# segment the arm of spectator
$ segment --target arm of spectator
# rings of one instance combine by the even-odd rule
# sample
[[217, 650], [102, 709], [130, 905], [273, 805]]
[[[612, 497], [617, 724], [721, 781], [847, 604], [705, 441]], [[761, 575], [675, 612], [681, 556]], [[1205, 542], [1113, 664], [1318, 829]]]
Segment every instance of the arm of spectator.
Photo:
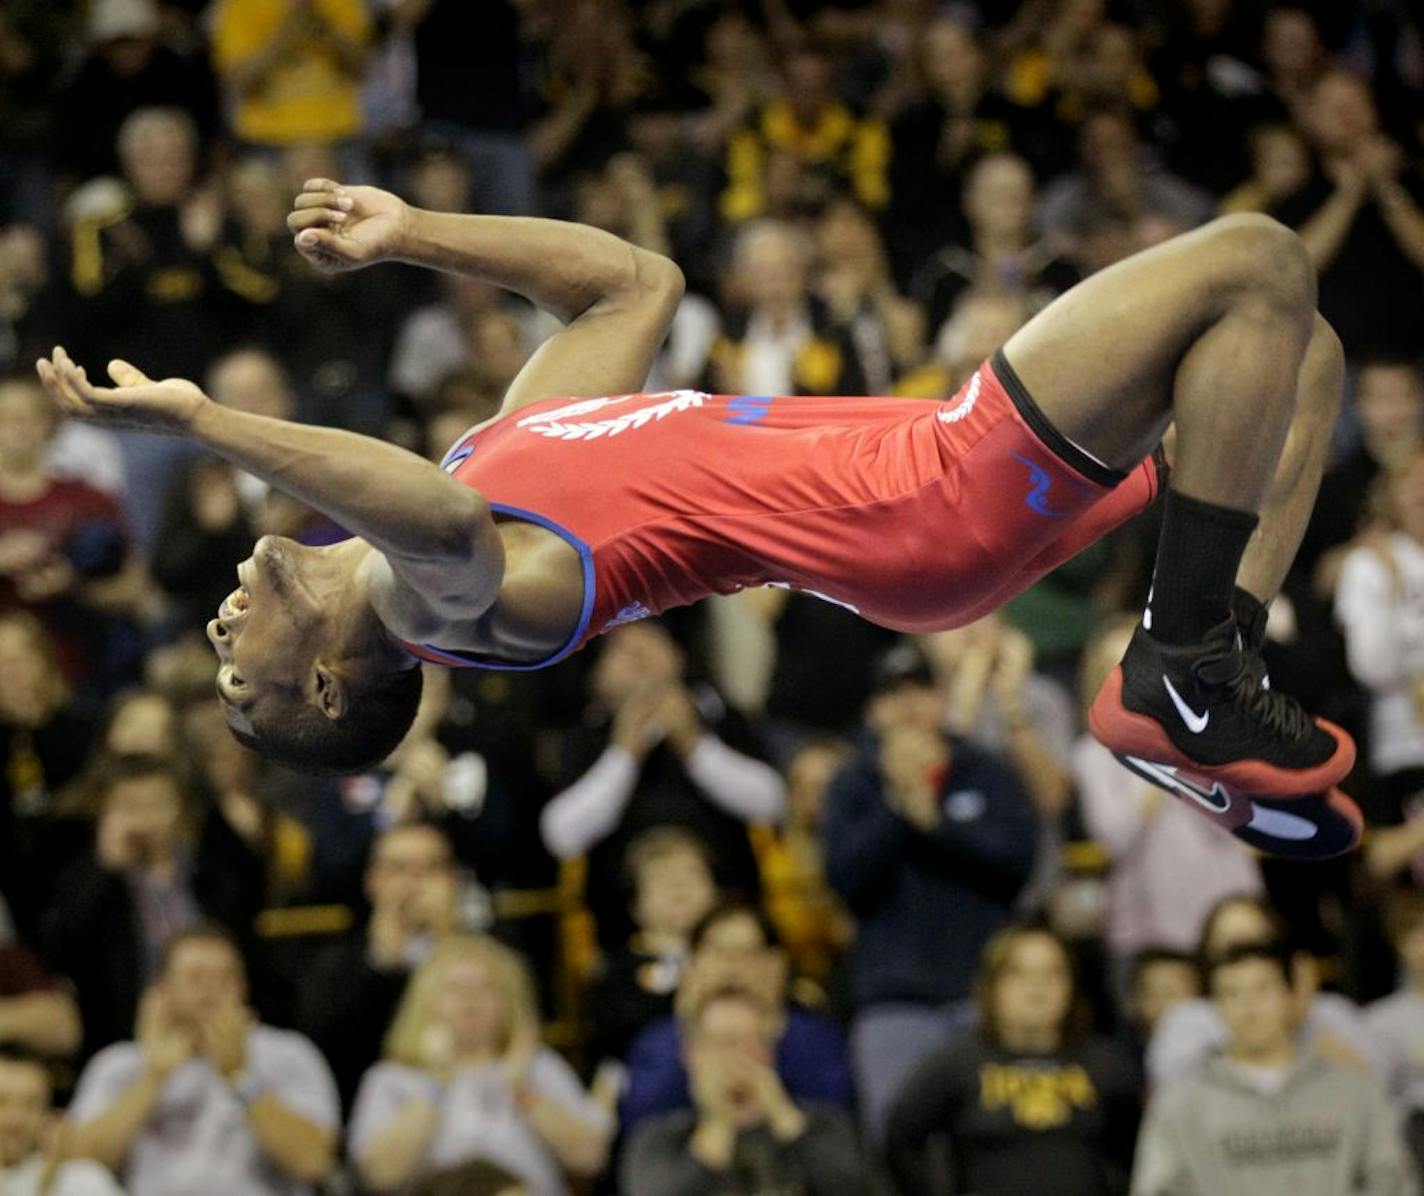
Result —
[[1341, 176], [1330, 196], [1320, 208], [1299, 227], [1298, 232], [1317, 271], [1322, 271], [1329, 267], [1339, 253], [1368, 193], [1364, 180], [1352, 171]]
[[1411, 670], [1408, 654], [1401, 651], [1401, 637], [1398, 624], [1397, 580], [1375, 546], [1360, 546], [1350, 551], [1344, 561], [1336, 591], [1335, 616], [1344, 636], [1348, 666], [1355, 678], [1371, 690], [1384, 690], [1409, 680]]
[[263, 1153], [279, 1170], [301, 1182], [315, 1184], [327, 1174], [335, 1158], [336, 1134], [334, 1128], [322, 1125], [287, 1106], [278, 1094], [266, 1091], [247, 1106], [248, 1121]]
[[1112, 859], [1120, 859], [1130, 853], [1138, 838], [1150, 823], [1152, 816], [1161, 806], [1154, 796], [1159, 791], [1141, 783], [1134, 775], [1123, 769], [1097, 741], [1086, 737], [1073, 746], [1070, 771], [1078, 800], [1078, 807], [1089, 836], [1102, 845]]
[[169, 1074], [183, 1060], [171, 1052], [157, 1062], [137, 1057], [125, 1057], [118, 1052], [128, 1050], [121, 1047], [97, 1055], [82, 1076], [68, 1115], [72, 1126], [67, 1138], [67, 1148], [72, 1156], [93, 1159], [114, 1171], [120, 1171], [130, 1151], [156, 1110]]
[[349, 1146], [361, 1184], [378, 1192], [393, 1191], [413, 1176], [421, 1163], [440, 1120], [444, 1091], [434, 1078], [390, 1065], [379, 1065], [364, 1077], [354, 1105], [349, 1128]]
[[546, 848], [557, 858], [571, 858], [582, 854], [613, 831], [634, 791], [639, 773], [639, 763], [630, 751], [611, 743], [590, 769], [580, 779], [553, 798], [541, 813], [540, 824], [541, 834]]
[[82, 1039], [82, 1025], [77, 1004], [68, 992], [61, 990], [33, 992], [0, 1000], [0, 1041], [19, 1043], [46, 1056], [58, 1058], [69, 1058], [78, 1050]]
[[1416, 267], [1424, 269], [1424, 212], [1406, 187], [1396, 179], [1376, 186], [1377, 205], [1398, 246]]
[[535, 1057], [530, 1067], [527, 1081], [515, 1087], [516, 1100], [535, 1131], [570, 1173], [580, 1176], [594, 1176], [606, 1165], [613, 1129], [612, 1119], [583, 1088], [569, 1066], [554, 1052], [543, 1048]]
[[1150, 1104], [1138, 1138], [1130, 1189], [1132, 1196], [1198, 1196], [1191, 1183], [1186, 1163], [1186, 1154], [1179, 1140], [1172, 1102], [1158, 1096]]
[[873, 762], [864, 759], [836, 776], [827, 792], [822, 829], [827, 879], [857, 913], [875, 904], [879, 890], [898, 867], [911, 832], [910, 825], [890, 808], [883, 796]]
[[945, 1138], [945, 1155], [949, 1154], [950, 1131], [963, 1099], [963, 1067], [952, 1049], [941, 1048], [923, 1062], [902, 1085], [889, 1114], [885, 1133], [884, 1156], [897, 1190], [905, 1196], [917, 1196], [943, 1190], [938, 1181], [943, 1165], [939, 1152], [931, 1150], [931, 1140], [938, 1136]]
[[704, 732], [686, 759], [687, 773], [708, 798], [734, 816], [749, 822], [781, 823], [785, 813], [786, 789], [781, 775], [768, 764], [737, 751], [709, 732]]
[[275, 28], [267, 28], [239, 17], [237, 10], [241, 7], [241, 0], [228, 0], [217, 7], [213, 29], [213, 59], [219, 73], [238, 94], [245, 97], [261, 88], [272, 71], [291, 55], [293, 48], [305, 34], [309, 19], [305, 3], [290, 3]]
[[320, 31], [322, 46], [336, 58], [338, 69], [352, 81], [359, 83], [367, 60], [368, 44], [371, 28], [368, 6], [363, 2], [352, 3], [348, 0], [315, 0], [311, 7], [313, 27]]

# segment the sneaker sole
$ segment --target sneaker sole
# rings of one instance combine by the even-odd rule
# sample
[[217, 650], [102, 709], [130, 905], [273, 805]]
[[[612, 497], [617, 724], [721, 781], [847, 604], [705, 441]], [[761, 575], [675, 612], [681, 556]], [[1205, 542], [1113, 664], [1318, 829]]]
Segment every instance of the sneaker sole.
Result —
[[1355, 762], [1355, 746], [1352, 738], [1342, 729], [1324, 719], [1315, 718], [1315, 725], [1335, 739], [1337, 749], [1329, 759], [1308, 769], [1294, 770], [1250, 758], [1213, 765], [1191, 759], [1170, 740], [1158, 720], [1126, 708], [1122, 700], [1123, 673], [1120, 664], [1109, 674], [1090, 708], [1088, 723], [1094, 736], [1120, 758], [1129, 756], [1171, 768], [1188, 770], [1195, 779], [1202, 779], [1207, 788], [1217, 781], [1236, 797], [1258, 796], [1276, 800], [1323, 795], [1347, 775]]
[[1228, 793], [1219, 781], [1208, 781], [1174, 766], [1114, 753], [1119, 762], [1140, 777], [1178, 798], [1254, 849], [1276, 857], [1299, 860], [1321, 860], [1341, 855], [1358, 846], [1363, 834], [1363, 817], [1356, 803], [1337, 788], [1313, 795], [1298, 795], [1276, 800], [1256, 795], [1234, 795]]

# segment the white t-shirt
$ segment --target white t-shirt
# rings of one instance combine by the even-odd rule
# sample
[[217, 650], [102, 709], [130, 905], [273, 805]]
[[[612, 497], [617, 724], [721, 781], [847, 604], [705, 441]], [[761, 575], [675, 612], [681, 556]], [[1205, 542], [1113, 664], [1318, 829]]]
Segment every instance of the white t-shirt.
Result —
[[[264, 1155], [249, 1124], [247, 1110], [231, 1087], [206, 1060], [194, 1059], [174, 1071], [165, 1084], [153, 1114], [130, 1150], [121, 1175], [128, 1189], [143, 1196], [192, 1196], [196, 1193], [266, 1196], [305, 1196], [311, 1188], [279, 1171]], [[327, 1064], [311, 1042], [299, 1034], [260, 1025], [250, 1031], [247, 1042], [247, 1073], [250, 1082], [277, 1098], [286, 1108], [331, 1131], [340, 1128], [339, 1095]], [[83, 1071], [67, 1118], [81, 1124], [103, 1114], [142, 1074], [145, 1062], [137, 1044], [120, 1042], [100, 1052]]]
[[52, 1183], [41, 1193], [40, 1184], [45, 1172], [45, 1163], [41, 1156], [36, 1155], [11, 1168], [0, 1168], [0, 1196], [124, 1196], [124, 1191], [107, 1169], [95, 1162], [84, 1160], [65, 1162], [57, 1168]]
[[1394, 533], [1387, 540], [1390, 564], [1372, 547], [1358, 547], [1347, 553], [1336, 589], [1335, 614], [1345, 638], [1348, 664], [1353, 675], [1371, 694], [1371, 766], [1381, 775], [1424, 764], [1424, 721], [1420, 717], [1413, 690], [1415, 680], [1424, 676], [1424, 548], [1402, 533]]
[[[501, 1067], [493, 1063], [461, 1070], [438, 1097], [440, 1117], [421, 1163], [423, 1169], [439, 1169], [478, 1159], [491, 1161], [517, 1176], [531, 1196], [567, 1196], [568, 1188], [557, 1159], [515, 1103]], [[347, 1140], [353, 1160], [360, 1160], [370, 1149], [374, 1141], [415, 1098], [431, 1099], [433, 1088], [427, 1073], [392, 1062], [381, 1062], [367, 1072], [357, 1093]], [[611, 1116], [589, 1096], [568, 1064], [555, 1052], [545, 1047], [536, 1054], [527, 1073], [530, 1090], [593, 1127], [611, 1131]]]

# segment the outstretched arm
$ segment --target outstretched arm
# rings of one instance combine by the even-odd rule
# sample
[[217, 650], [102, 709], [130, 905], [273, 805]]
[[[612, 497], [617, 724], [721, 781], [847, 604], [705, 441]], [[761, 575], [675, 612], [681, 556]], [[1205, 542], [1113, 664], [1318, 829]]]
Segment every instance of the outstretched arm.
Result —
[[344, 430], [299, 424], [242, 412], [213, 403], [196, 385], [178, 378], [155, 382], [124, 361], [111, 361], [108, 371], [117, 387], [96, 387], [61, 347], [48, 359], [40, 359], [37, 369], [47, 391], [65, 413], [90, 422], [188, 437], [286, 493], [304, 501], [375, 547], [439, 611], [444, 595], [432, 592], [432, 572], [447, 580], [451, 596], [458, 596], [461, 612], [488, 607], [497, 592], [503, 569], [502, 543], [483, 497], [429, 462], [401, 448]]
[[445, 271], [477, 276], [524, 296], [564, 320], [569, 325], [542, 345], [510, 387], [501, 414], [549, 397], [601, 395], [634, 391], [641, 387], [683, 293], [683, 274], [671, 260], [589, 226], [547, 219], [428, 212], [411, 207], [390, 193], [367, 187], [346, 187], [329, 179], [309, 179], [288, 220], [299, 250], [318, 268], [329, 271], [350, 270], [381, 261], [397, 260]]

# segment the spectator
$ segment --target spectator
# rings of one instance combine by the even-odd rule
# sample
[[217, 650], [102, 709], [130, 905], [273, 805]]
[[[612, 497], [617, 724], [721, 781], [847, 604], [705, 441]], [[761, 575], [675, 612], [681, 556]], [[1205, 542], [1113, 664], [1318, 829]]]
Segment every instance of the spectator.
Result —
[[331, 1066], [346, 1109], [350, 1107], [362, 1075], [379, 1060], [381, 1040], [395, 1013], [412, 973], [458, 925], [456, 869], [449, 840], [437, 827], [420, 822], [384, 830], [373, 841], [363, 887], [372, 910], [365, 926], [324, 949], [312, 962], [298, 983], [298, 1023], [320, 1049]]
[[411, 1190], [412, 1196], [530, 1196], [530, 1190], [520, 1182], [517, 1176], [497, 1165], [483, 1160], [478, 1160], [432, 1173], [416, 1184]]
[[1386, 1088], [1399, 1114], [1410, 1117], [1424, 1110], [1424, 893], [1415, 888], [1396, 890], [1386, 907], [1389, 936], [1401, 971], [1401, 985], [1396, 993], [1375, 1002], [1365, 1010], [1365, 1022], [1379, 1058], [1387, 1062]]
[[370, 24], [366, 6], [358, 0], [221, 0], [212, 14], [212, 58], [224, 85], [234, 131], [242, 141], [258, 146], [281, 147], [304, 142], [334, 143], [355, 137], [361, 130], [360, 86], [370, 38]]
[[796, 180], [792, 187], [793, 205], [802, 211], [813, 210], [838, 191], [849, 191], [860, 204], [872, 211], [882, 210], [888, 202], [889, 137], [883, 124], [874, 118], [859, 118], [835, 92], [835, 64], [828, 51], [802, 41], [783, 56], [781, 93], [756, 113], [751, 122], [728, 139], [726, 162], [728, 185], [720, 200], [723, 219], [737, 225], [771, 213], [774, 165], [781, 158]]
[[221, 459], [206, 457], [183, 463], [169, 486], [151, 564], [152, 576], [174, 605], [174, 621], [180, 628], [202, 628], [225, 598], [235, 587], [235, 564], [250, 555], [255, 535], [238, 487], [238, 472]]
[[[775, 1067], [783, 1088], [798, 1102], [850, 1108], [852, 1096], [850, 1071], [842, 1031], [830, 1020], [787, 1000], [787, 959], [769, 919], [757, 908], [731, 899], [710, 912], [693, 931], [691, 956], [676, 1002], [680, 1014], [696, 1006], [707, 993], [736, 987], [774, 1010], [780, 1031], [775, 1046]], [[692, 1108], [680, 1017], [668, 1016], [652, 1024], [635, 1039], [627, 1055], [628, 1080], [620, 1111], [621, 1124], [626, 1133], [651, 1116]]]
[[416, 64], [416, 97], [422, 115], [421, 128], [454, 144], [467, 162], [474, 190], [472, 210], [508, 215], [534, 215], [538, 207], [534, 160], [524, 134], [533, 116], [530, 59], [522, 39], [516, 0], [492, 0], [475, 11], [462, 0], [418, 0], [394, 6], [391, 18], [395, 35], [411, 38]]
[[670, 1113], [644, 1123], [632, 1140], [622, 1172], [622, 1189], [630, 1196], [669, 1196], [687, 1194], [765, 1196], [774, 1192], [793, 1191], [811, 1196], [863, 1190], [869, 1179], [849, 1116], [844, 1110], [802, 1107], [788, 1095], [773, 1064], [777, 1029], [774, 1012], [741, 988], [707, 992], [688, 1012], [685, 1053], [694, 1104], [693, 1111]]
[[98, 795], [99, 812], [91, 851], [59, 875], [41, 923], [40, 943], [48, 960], [76, 983], [84, 1019], [86, 1055], [121, 1038], [135, 1023], [142, 989], [158, 976], [170, 942], [206, 917], [238, 929], [249, 925], [261, 900], [261, 868], [220, 818], [201, 818], [195, 808], [195, 795], [173, 764], [140, 757], [126, 763], [113, 762], [105, 768]]
[[1195, 958], [1188, 953], [1160, 947], [1146, 947], [1133, 957], [1126, 978], [1126, 1014], [1137, 1048], [1143, 1050], [1168, 1012], [1179, 1003], [1202, 996], [1200, 968]]
[[[1070, 947], [1052, 932], [1028, 926], [1003, 930], [985, 947], [978, 987], [978, 1028], [962, 1031], [923, 1060], [899, 1089], [886, 1132], [885, 1156], [903, 1196], [966, 1191], [985, 1196], [1012, 1196], [1027, 1191], [1088, 1196], [1121, 1192], [1126, 1182], [1139, 1115], [1138, 1078], [1120, 1046], [1087, 1034], [1088, 1012], [1078, 989]], [[934, 1141], [942, 1142], [947, 1158], [934, 1156]]]
[[744, 822], [780, 820], [784, 807], [784, 783], [776, 771], [747, 752], [751, 737], [708, 685], [688, 685], [685, 654], [661, 623], [644, 621], [615, 629], [606, 638], [589, 679], [592, 702], [584, 725], [569, 732], [565, 748], [569, 783], [543, 810], [541, 826], [545, 846], [559, 859], [590, 853], [585, 894], [606, 944], [620, 941], [628, 921], [620, 876], [629, 841], [644, 830], [661, 825], [683, 825], [708, 847], [720, 885], [746, 893], [758, 890], [756, 868]]
[[60, 1159], [61, 1143], [54, 1140], [52, 1123], [53, 1078], [47, 1064], [38, 1057], [7, 1046], [0, 1046], [0, 1190], [8, 1196], [124, 1196], [109, 1171], [91, 1161]]
[[1274, 944], [1242, 944], [1213, 959], [1208, 968], [1208, 984], [1229, 1036], [1222, 1052], [1211, 1057], [1198, 1072], [1160, 1088], [1154, 1095], [1142, 1129], [1132, 1181], [1134, 1196], [1183, 1191], [1281, 1193], [1304, 1196], [1359, 1192], [1399, 1195], [1414, 1190], [1397, 1122], [1378, 1083], [1366, 1073], [1298, 1045], [1299, 1014], [1290, 956]]
[[94, 732], [93, 720], [76, 704], [61, 669], [56, 646], [37, 618], [23, 611], [13, 611], [0, 616], [0, 748], [0, 898], [6, 899], [25, 928], [33, 928], [39, 875], [34, 869], [32, 836], [27, 825], [30, 818], [52, 808], [56, 794], [77, 772]]
[[794, 974], [824, 988], [854, 935], [853, 921], [826, 878], [822, 826], [826, 798], [833, 777], [852, 760], [850, 745], [827, 737], [809, 739], [797, 749], [787, 765], [787, 819], [780, 829], [758, 828], [755, 839], [764, 886], [766, 911], [785, 947]]
[[1034, 866], [1037, 819], [1025, 790], [1005, 762], [941, 731], [943, 704], [927, 659], [914, 645], [901, 645], [883, 657], [865, 718], [871, 737], [855, 762], [833, 780], [824, 815], [828, 876], [858, 921], [858, 936], [851, 950], [852, 989], [856, 1012], [852, 1028], [852, 1049], [862, 1121], [871, 1140], [879, 1142], [894, 1094], [911, 1069], [967, 1016], [975, 963], [984, 944], [1006, 921]]
[[797, 229], [781, 222], [763, 219], [739, 231], [734, 244], [731, 281], [737, 301], [724, 323], [722, 336], [713, 344], [707, 386], [721, 394], [859, 394], [865, 391], [855, 350], [846, 333], [834, 326], [823, 306], [809, 292], [810, 245]]
[[1370, 499], [1381, 474], [1392, 466], [1402, 464], [1424, 441], [1424, 375], [1414, 358], [1362, 360], [1354, 374], [1353, 411], [1360, 429], [1360, 443], [1346, 456], [1332, 465], [1325, 474], [1302, 546], [1293, 568], [1310, 577], [1318, 574], [1320, 588], [1333, 595], [1343, 557], [1342, 548], [1364, 529], [1370, 510]]
[[120, 627], [111, 616], [136, 614], [142, 592], [142, 577], [129, 553], [124, 518], [111, 497], [82, 481], [56, 478], [47, 463], [46, 450], [58, 427], [58, 415], [32, 377], [17, 377], [0, 381], [0, 611], [23, 609], [36, 614], [54, 640], [68, 678], [92, 682], [100, 692], [113, 688], [120, 665]]
[[292, 1195], [311, 1193], [333, 1164], [339, 1127], [338, 1097], [327, 1066], [311, 1043], [300, 1035], [261, 1024], [247, 1006], [245, 965], [235, 941], [221, 928], [200, 925], [171, 940], [156, 985], [145, 994], [134, 1041], [114, 1044], [94, 1058], [82, 1074], [68, 1116], [71, 1126], [67, 1145], [76, 1156], [96, 1159], [119, 1174], [131, 1191], [156, 1196], [204, 1191]]
[[1312, 164], [1309, 146], [1300, 131], [1290, 124], [1262, 125], [1252, 131], [1249, 138], [1251, 169], [1249, 177], [1241, 182], [1220, 201], [1218, 211], [1223, 214], [1242, 211], [1270, 211], [1306, 185], [1310, 178]]
[[79, 1048], [82, 1032], [78, 1005], [69, 989], [52, 977], [41, 961], [17, 940], [5, 903], [0, 898], [0, 1048], [13, 1047], [52, 1059], [65, 1059], [75, 1054]]
[[[1358, 1007], [1341, 995], [1319, 991], [1319, 968], [1313, 956], [1297, 950], [1291, 957], [1291, 981], [1303, 1016], [1299, 1028], [1301, 1045], [1363, 1069], [1377, 1062]], [[1162, 1016], [1149, 1043], [1146, 1059], [1150, 1086], [1154, 1089], [1193, 1073], [1228, 1041], [1230, 1030], [1217, 1005], [1205, 998], [1178, 1001]], [[1243, 944], [1288, 943], [1288, 926], [1263, 897], [1233, 896], [1218, 902], [1205, 921], [1197, 955], [1202, 967]]]
[[962, 297], [972, 291], [1010, 291], [1020, 295], [1034, 312], [1080, 280], [1078, 270], [1053, 243], [1037, 239], [1033, 227], [1035, 184], [1029, 165], [1020, 157], [1003, 151], [982, 156], [967, 172], [960, 205], [966, 236], [939, 247], [918, 266], [911, 282], [911, 294], [927, 308], [930, 328], [938, 328], [948, 319]]
[[817, 248], [815, 291], [827, 309], [833, 323], [848, 334], [866, 390], [875, 394], [887, 393], [895, 377], [920, 363], [926, 326], [923, 311], [896, 290], [879, 230], [865, 211], [846, 198], [829, 203], [817, 223], [815, 233]]
[[65, 169], [79, 180], [116, 171], [115, 148], [120, 127], [132, 113], [145, 108], [169, 108], [184, 111], [205, 141], [217, 130], [218, 108], [214, 79], [201, 57], [182, 54], [164, 42], [161, 7], [153, 0], [98, 0], [88, 6], [84, 55], [58, 99], [59, 157]]
[[1424, 452], [1416, 447], [1405, 459], [1389, 470], [1378, 492], [1383, 496], [1380, 529], [1345, 554], [1335, 597], [1335, 616], [1343, 632], [1350, 671], [1368, 692], [1370, 764], [1377, 778], [1368, 811], [1371, 822], [1383, 828], [1367, 847], [1365, 858], [1374, 877], [1388, 881], [1416, 867], [1424, 838], [1424, 821], [1419, 818], [1418, 793], [1424, 785], [1424, 632], [1419, 613], [1420, 587], [1424, 585]]
[[561, 1196], [569, 1190], [564, 1174], [592, 1175], [604, 1165], [612, 1124], [602, 1108], [589, 1097], [568, 1065], [540, 1041], [533, 986], [520, 957], [490, 939], [456, 936], [438, 946], [413, 975], [386, 1040], [385, 1058], [363, 1079], [350, 1125], [349, 1148], [362, 1184], [376, 1191], [392, 1191], [430, 1171], [482, 1158], [515, 1173], [533, 1196]]
[[606, 955], [588, 994], [587, 1006], [593, 1025], [592, 1056], [596, 1059], [623, 1056], [630, 1041], [647, 1025], [673, 1012], [673, 999], [687, 964], [691, 933], [717, 903], [717, 889], [705, 847], [693, 834], [672, 826], [648, 830], [630, 843], [624, 865], [634, 933], [623, 945]]
[[1399, 146], [1381, 130], [1378, 111], [1366, 82], [1338, 69], [1326, 74], [1315, 84], [1308, 105], [1308, 127], [1320, 164], [1319, 172], [1302, 188], [1275, 207], [1272, 214], [1299, 231], [1319, 274], [1319, 309], [1337, 331], [1349, 358], [1376, 355], [1407, 357], [1416, 353], [1424, 330], [1424, 178], [1408, 164]]
[[[1220, 901], [1237, 894], [1258, 895], [1265, 892], [1257, 859], [1230, 835], [1126, 770], [1091, 735], [1083, 734], [1074, 744], [1071, 771], [1084, 829], [1108, 854], [1106, 943], [1120, 974], [1135, 954], [1156, 946], [1184, 952], [1195, 951], [1208, 916]], [[1101, 683], [1122, 656], [1137, 620], [1123, 615], [1107, 621], [1097, 632], [1084, 656], [1079, 694], [1086, 710]]]
[[974, 166], [986, 156], [1021, 152], [1029, 131], [1024, 127], [1026, 114], [995, 89], [986, 50], [967, 21], [943, 15], [927, 26], [915, 47], [925, 97], [896, 116], [891, 126], [890, 200], [886, 225], [899, 276], [906, 277], [944, 242], [949, 213], [961, 205], [961, 193]]
[[1210, 218], [1212, 207], [1209, 196], [1162, 168], [1142, 142], [1134, 115], [1120, 108], [1105, 108], [1088, 115], [1078, 132], [1078, 169], [1061, 176], [1045, 188], [1039, 202], [1038, 222], [1042, 232], [1057, 243], [1076, 247], [1082, 257], [1092, 231], [1104, 221], [1115, 219], [1135, 225], [1145, 221], [1163, 221], [1175, 231], [1184, 231]]
[[912, 397], [943, 399], [951, 397], [971, 380], [974, 372], [1024, 324], [1032, 313], [1024, 296], [1012, 290], [969, 290], [960, 295], [952, 311], [935, 336], [931, 358], [926, 364], [897, 383], [895, 393]]

